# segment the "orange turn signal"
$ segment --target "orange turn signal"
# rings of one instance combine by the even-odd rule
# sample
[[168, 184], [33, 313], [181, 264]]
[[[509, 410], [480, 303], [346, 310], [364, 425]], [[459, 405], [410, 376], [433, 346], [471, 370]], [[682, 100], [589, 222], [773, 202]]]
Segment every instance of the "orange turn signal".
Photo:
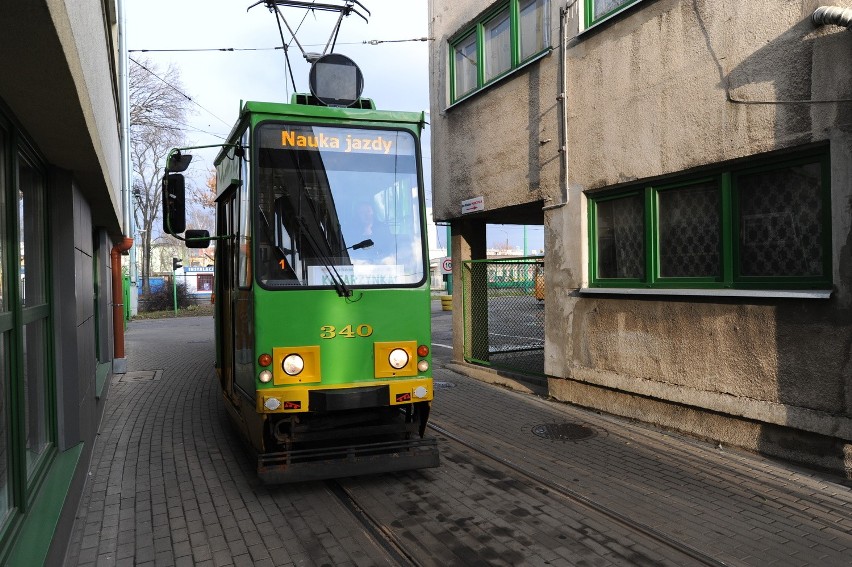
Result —
[[428, 355], [429, 353], [429, 347], [426, 345], [419, 345], [417, 349], [417, 353], [419, 357], [424, 357]]
[[259, 356], [258, 360], [258, 364], [263, 367], [265, 367], [271, 365], [273, 360], [271, 355], [264, 353]]

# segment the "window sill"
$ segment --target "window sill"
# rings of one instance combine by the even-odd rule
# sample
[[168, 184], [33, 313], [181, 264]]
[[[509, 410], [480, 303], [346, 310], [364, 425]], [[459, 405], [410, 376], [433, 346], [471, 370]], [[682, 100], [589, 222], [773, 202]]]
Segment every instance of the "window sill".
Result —
[[554, 47], [548, 47], [539, 54], [532, 57], [517, 67], [513, 68], [482, 86], [464, 95], [447, 106], [443, 111], [446, 112], [488, 90], [492, 87], [517, 74], [524, 69], [546, 57], [553, 51]]
[[580, 295], [638, 295], [661, 296], [685, 296], [708, 297], [730, 297], [782, 299], [830, 299], [832, 290], [755, 290], [733, 289], [679, 289], [649, 288], [614, 288], [610, 287], [592, 288], [584, 287], [579, 290]]

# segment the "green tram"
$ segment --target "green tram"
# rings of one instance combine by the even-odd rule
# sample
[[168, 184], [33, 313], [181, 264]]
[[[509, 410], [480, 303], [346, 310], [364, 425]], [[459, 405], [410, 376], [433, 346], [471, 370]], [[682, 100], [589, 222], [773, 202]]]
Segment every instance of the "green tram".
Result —
[[[428, 248], [420, 143], [425, 114], [376, 110], [369, 99], [360, 99], [349, 108], [324, 106], [312, 95], [296, 94], [290, 104], [246, 102], [228, 140], [216, 160], [215, 363], [227, 411], [256, 453], [260, 480], [272, 483], [328, 478], [439, 466], [436, 439], [423, 437], [433, 396]], [[184, 179], [174, 172], [187, 157], [173, 150], [166, 174], [171, 199]], [[206, 230], [185, 232], [189, 247], [206, 247]], [[178, 207], [167, 201], [167, 220]]]

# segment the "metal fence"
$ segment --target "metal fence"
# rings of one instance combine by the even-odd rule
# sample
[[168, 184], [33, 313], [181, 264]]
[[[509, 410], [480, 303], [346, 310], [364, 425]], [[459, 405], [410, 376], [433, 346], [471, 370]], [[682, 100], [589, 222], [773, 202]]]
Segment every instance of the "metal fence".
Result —
[[502, 260], [471, 260], [462, 263], [462, 276], [464, 327], [464, 353], [466, 361], [535, 376], [544, 376], [544, 292], [543, 257], [527, 257]]

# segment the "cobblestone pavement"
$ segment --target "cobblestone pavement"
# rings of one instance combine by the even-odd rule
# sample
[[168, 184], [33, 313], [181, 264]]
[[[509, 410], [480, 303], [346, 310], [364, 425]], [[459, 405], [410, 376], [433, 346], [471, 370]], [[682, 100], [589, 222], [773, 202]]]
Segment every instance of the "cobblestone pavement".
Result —
[[[438, 438], [443, 463], [436, 469], [344, 479], [337, 485], [319, 482], [271, 487], [258, 484], [253, 465], [225, 414], [214, 371], [211, 317], [132, 322], [127, 335], [129, 373], [114, 379], [65, 565], [334, 565], [692, 565], [849, 565], [852, 549], [852, 491], [837, 479], [746, 454], [724, 450], [624, 421], [482, 383], [444, 367], [435, 346], [436, 378], [442, 383], [434, 404], [430, 434]], [[434, 342], [447, 345], [446, 315], [438, 313]]]

